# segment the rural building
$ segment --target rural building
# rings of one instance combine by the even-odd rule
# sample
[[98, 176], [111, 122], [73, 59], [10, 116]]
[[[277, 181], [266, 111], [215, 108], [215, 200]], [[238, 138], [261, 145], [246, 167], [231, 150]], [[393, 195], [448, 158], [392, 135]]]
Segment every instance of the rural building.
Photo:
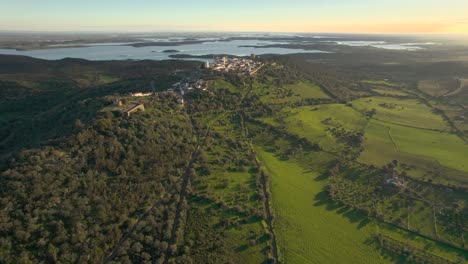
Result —
[[140, 110], [143, 111], [145, 110], [145, 108], [143, 104], [136, 104], [136, 105], [125, 111], [126, 114], [129, 118], [131, 115], [131, 114]]
[[120, 99], [114, 99], [113, 102], [114, 105], [117, 106], [121, 107], [123, 104], [122, 100]]
[[384, 185], [389, 186], [400, 187], [404, 186], [404, 180], [400, 177], [399, 176], [392, 173], [387, 173], [389, 174], [385, 174], [383, 178], [384, 182]]
[[154, 93], [149, 92], [145, 93], [139, 92], [135, 93], [131, 93], [131, 96], [134, 97], [141, 97], [150, 96]]

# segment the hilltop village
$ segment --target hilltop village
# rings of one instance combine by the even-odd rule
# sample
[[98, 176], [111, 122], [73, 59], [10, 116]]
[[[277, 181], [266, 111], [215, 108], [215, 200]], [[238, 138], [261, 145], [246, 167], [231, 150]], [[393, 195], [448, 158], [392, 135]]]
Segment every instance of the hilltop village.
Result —
[[[157, 96], [165, 94], [172, 94], [176, 99], [177, 103], [183, 106], [184, 104], [184, 95], [193, 91], [209, 91], [209, 82], [200, 77], [183, 77], [180, 81], [176, 82], [167, 89], [159, 92], [134, 92], [127, 95], [113, 95], [108, 98], [112, 103], [112, 105], [105, 108], [102, 111], [118, 112], [129, 117], [132, 113], [145, 110], [144, 104], [140, 102], [136, 102], [138, 98], [144, 97]], [[258, 72], [262, 68], [267, 64], [258, 60], [256, 56], [253, 53], [249, 58], [231, 57], [216, 57], [212, 63], [206, 62], [203, 66], [204, 69], [209, 70], [213, 72], [226, 73], [232, 72], [251, 76]], [[153, 91], [155, 90], [154, 83], [151, 81], [151, 87]]]
[[206, 64], [206, 68], [212, 69], [213, 71], [224, 72], [237, 72], [246, 74], [253, 75], [261, 69], [265, 64], [257, 60], [256, 61], [256, 57], [253, 53], [249, 58], [227, 57], [219, 57], [215, 58], [214, 62], [210, 64], [208, 61]]

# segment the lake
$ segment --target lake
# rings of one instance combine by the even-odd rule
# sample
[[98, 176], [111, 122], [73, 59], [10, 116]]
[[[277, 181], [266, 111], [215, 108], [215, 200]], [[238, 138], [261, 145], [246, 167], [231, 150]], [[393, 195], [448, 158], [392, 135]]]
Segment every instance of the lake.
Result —
[[[19, 51], [11, 49], [0, 49], [0, 54], [21, 55], [50, 60], [57, 60], [65, 58], [77, 58], [91, 60], [125, 60], [129, 59], [140, 60], [146, 59], [155, 60], [162, 60], [171, 59], [168, 55], [175, 54], [204, 55], [215, 54], [225, 54], [237, 56], [246, 56], [252, 54], [260, 55], [265, 54], [281, 54], [304, 53], [321, 53], [325, 51], [281, 48], [243, 47], [244, 46], [260, 46], [276, 44], [287, 44], [281, 42], [257, 40], [233, 40], [231, 41], [210, 41], [202, 43], [176, 46], [157, 46], [139, 47], [125, 46], [120, 43], [99, 43], [88, 45], [85, 47], [67, 47], [48, 49], [24, 51]], [[181, 51], [177, 53], [164, 53], [163, 50], [173, 50]], [[205, 59], [195, 59], [199, 61]]]
[[340, 45], [355, 46], [365, 47], [368, 46], [377, 48], [393, 50], [398, 50], [415, 51], [419, 50], [424, 49], [423, 46], [434, 45], [438, 45], [438, 43], [431, 42], [419, 43], [389, 43], [385, 41], [334, 41], [332, 42]]

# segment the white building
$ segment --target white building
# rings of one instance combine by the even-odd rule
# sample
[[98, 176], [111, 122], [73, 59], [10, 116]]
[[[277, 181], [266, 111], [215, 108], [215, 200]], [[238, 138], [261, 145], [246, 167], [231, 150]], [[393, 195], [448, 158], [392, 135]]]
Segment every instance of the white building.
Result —
[[141, 97], [150, 96], [153, 94], [150, 92], [146, 93], [138, 92], [136, 93], [132, 93], [131, 96], [134, 97]]

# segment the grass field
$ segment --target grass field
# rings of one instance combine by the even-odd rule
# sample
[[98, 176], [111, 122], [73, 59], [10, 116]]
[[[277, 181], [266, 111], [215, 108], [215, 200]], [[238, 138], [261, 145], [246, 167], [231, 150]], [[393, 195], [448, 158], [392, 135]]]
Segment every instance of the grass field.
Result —
[[368, 111], [374, 109], [376, 110], [375, 118], [383, 121], [406, 126], [429, 129], [433, 129], [445, 131], [449, 129], [449, 127], [443, 119], [442, 116], [432, 113], [430, 108], [424, 104], [416, 100], [411, 99], [409, 100], [404, 100], [386, 97], [372, 97], [368, 98], [364, 98], [356, 100], [352, 102], [354, 108]]
[[371, 90], [382, 95], [399, 96], [408, 96], [408, 94], [402, 91], [393, 89], [383, 88], [378, 88]]
[[211, 87], [216, 90], [219, 89], [226, 89], [234, 93], [236, 93], [240, 91], [240, 89], [236, 86], [228, 82], [223, 79], [218, 79], [213, 81]]
[[285, 263], [390, 263], [390, 260], [385, 259], [379, 254], [379, 250], [372, 244], [372, 234], [376, 229], [376, 225], [367, 221], [365, 216], [334, 204], [328, 200], [327, 194], [322, 190], [326, 183], [320, 180], [320, 172], [305, 169], [293, 161], [281, 161], [272, 154], [257, 148], [258, 153], [266, 168], [270, 173], [274, 212], [276, 217], [274, 225], [281, 253]]
[[255, 178], [250, 173], [238, 172], [216, 172], [212, 174], [205, 177], [206, 187], [209, 194], [214, 196], [225, 203], [230, 207], [251, 205], [252, 202], [255, 201]]
[[396, 83], [391, 82], [387, 80], [363, 80], [362, 83], [373, 85], [379, 85], [391, 87], [400, 87], [400, 85]]
[[363, 144], [364, 150], [360, 157], [360, 161], [364, 163], [380, 166], [387, 164], [393, 160], [397, 160], [401, 163], [409, 164], [408, 175], [420, 178], [434, 178], [435, 181], [445, 183], [454, 181], [458, 183], [462, 183], [467, 184], [468, 166], [465, 159], [468, 155], [468, 146], [465, 142], [455, 135], [443, 132], [432, 131], [401, 126], [387, 123], [376, 120], [372, 120], [366, 128], [365, 139]]
[[[285, 120], [287, 124], [287, 128], [289, 132], [296, 134], [307, 139], [312, 142], [319, 143], [321, 147], [328, 151], [337, 151], [341, 150], [341, 146], [336, 141], [334, 137], [327, 129], [328, 127], [339, 124], [345, 129], [349, 131], [355, 131], [362, 130], [366, 124], [366, 119], [362, 114], [350, 107], [340, 104], [325, 104], [327, 105], [307, 106], [290, 109]], [[323, 121], [329, 118], [331, 118], [330, 125], [325, 125]]]
[[328, 96], [320, 87], [313, 83], [306, 81], [300, 81], [294, 84], [288, 85], [278, 88], [266, 87], [268, 86], [257, 87], [256, 91], [262, 95], [262, 101], [266, 103], [278, 104], [279, 103], [297, 102], [306, 99], [318, 99], [329, 98]]
[[105, 84], [113, 82], [115, 82], [121, 80], [117, 77], [106, 75], [99, 75], [99, 79], [100, 83]]
[[294, 92], [296, 96], [301, 96], [299, 97], [303, 99], [312, 98], [328, 98], [328, 97], [319, 86], [310, 82], [306, 81], [299, 81], [298, 83], [291, 85], [286, 85], [285, 88], [290, 89]]

